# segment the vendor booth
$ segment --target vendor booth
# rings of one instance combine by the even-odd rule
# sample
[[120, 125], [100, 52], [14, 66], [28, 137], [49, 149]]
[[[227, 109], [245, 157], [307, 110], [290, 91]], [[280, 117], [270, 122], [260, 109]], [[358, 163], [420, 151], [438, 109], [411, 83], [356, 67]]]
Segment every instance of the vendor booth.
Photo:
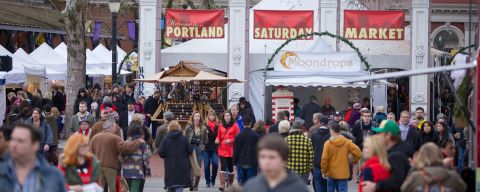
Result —
[[207, 115], [208, 110], [213, 109], [217, 114], [224, 113], [225, 107], [223, 100], [223, 92], [229, 83], [242, 83], [239, 80], [228, 78], [225, 74], [208, 68], [197, 62], [181, 61], [179, 64], [166, 70], [144, 79], [134, 79], [137, 81], [147, 83], [155, 83], [162, 93], [162, 101], [165, 101], [159, 107], [152, 118], [153, 121], [159, 121], [163, 119], [163, 112], [170, 111], [174, 113], [174, 118], [184, 125], [187, 123], [194, 111], [199, 111], [203, 117]]

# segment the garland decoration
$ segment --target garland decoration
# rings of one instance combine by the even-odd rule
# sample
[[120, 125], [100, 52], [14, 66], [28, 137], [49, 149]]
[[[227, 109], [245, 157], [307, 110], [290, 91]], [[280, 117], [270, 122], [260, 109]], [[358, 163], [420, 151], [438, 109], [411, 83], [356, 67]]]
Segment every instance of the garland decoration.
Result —
[[345, 38], [341, 36], [333, 34], [329, 32], [325, 31], [326, 32], [316, 32], [305, 34], [300, 35], [293, 38], [290, 38], [286, 40], [283, 44], [279, 46], [276, 50], [270, 57], [266, 66], [264, 70], [264, 79], [266, 79], [266, 77], [267, 71], [271, 63], [277, 54], [287, 45], [291, 42], [300, 39], [307, 37], [314, 36], [320, 36], [318, 37], [324, 36], [328, 36], [332, 38], [336, 38], [345, 43], [349, 46], [356, 52], [359, 57], [361, 61], [365, 66], [368, 71], [370, 69], [370, 65], [366, 59], [359, 50], [356, 46], [354, 46], [352, 42]]

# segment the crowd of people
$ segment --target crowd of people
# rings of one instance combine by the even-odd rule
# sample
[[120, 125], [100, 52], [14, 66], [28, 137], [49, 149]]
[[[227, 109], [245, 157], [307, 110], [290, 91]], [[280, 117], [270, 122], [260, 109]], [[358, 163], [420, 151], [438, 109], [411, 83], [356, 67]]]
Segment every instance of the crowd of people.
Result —
[[[374, 113], [357, 102], [345, 113], [335, 110], [329, 98], [324, 98], [323, 106], [317, 105], [316, 97], [312, 96], [309, 103], [302, 108], [295, 106], [295, 121], [287, 110], [277, 112], [275, 124], [268, 124], [256, 118], [253, 112], [253, 107], [244, 97], [222, 114], [210, 109], [205, 117], [198, 111], [193, 112], [187, 126], [179, 123], [171, 111], [163, 111], [163, 121], [158, 122], [151, 119], [162, 100], [159, 90], [149, 97], [134, 96], [134, 85], [118, 86], [103, 91], [97, 84], [90, 90], [83, 88], [79, 90], [74, 106], [73, 116], [66, 118], [62, 115], [65, 109], [65, 96], [57, 87], [43, 96], [39, 91], [32, 93], [26, 89], [8, 94], [8, 106], [6, 118], [0, 130], [0, 191], [120, 191], [127, 188], [131, 192], [143, 191], [146, 179], [151, 175], [150, 158], [155, 154], [164, 160], [164, 188], [168, 191], [198, 190], [203, 175], [206, 187], [217, 188], [221, 191], [309, 191], [307, 186], [312, 185], [315, 192], [348, 191], [348, 182], [357, 183], [359, 191], [473, 191], [474, 178], [469, 170], [465, 151], [468, 150], [466, 131], [454, 128], [445, 115], [439, 115], [435, 123], [425, 120], [424, 108], [416, 108], [413, 119], [409, 111], [403, 111], [396, 122], [394, 113], [385, 113], [385, 107], [377, 106]], [[67, 139], [63, 150], [58, 148], [61, 137]], [[220, 183], [215, 183], [218, 175]]]

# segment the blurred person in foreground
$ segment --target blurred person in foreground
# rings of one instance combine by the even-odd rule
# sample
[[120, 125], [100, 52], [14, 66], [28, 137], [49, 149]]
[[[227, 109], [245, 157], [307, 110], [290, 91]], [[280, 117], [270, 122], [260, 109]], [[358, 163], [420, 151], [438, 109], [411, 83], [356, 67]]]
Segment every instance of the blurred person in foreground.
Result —
[[260, 174], [246, 182], [242, 191], [249, 192], [265, 191], [286, 192], [308, 192], [308, 190], [305, 181], [292, 172], [287, 171], [286, 167], [289, 154], [289, 148], [282, 137], [275, 135], [267, 135], [260, 140], [257, 148], [257, 152]]
[[65, 180], [62, 174], [54, 167], [50, 166], [46, 160], [41, 155], [37, 153], [40, 148], [40, 143], [41, 133], [39, 129], [34, 128], [28, 124], [18, 123], [14, 127], [9, 145], [10, 156], [6, 157], [0, 167], [0, 192], [19, 192], [23, 191], [30, 192], [37, 191], [60, 192], [66, 191], [65, 184]]
[[98, 185], [100, 176], [100, 168], [99, 161], [93, 155], [89, 150], [88, 137], [84, 136], [80, 134], [76, 134], [69, 137], [65, 145], [64, 152], [60, 157], [60, 161], [58, 166], [59, 170], [63, 173], [65, 177], [67, 182], [66, 187], [69, 191], [81, 192], [88, 189], [100, 189], [102, 188]]
[[250, 125], [245, 124], [244, 130], [236, 136], [233, 149], [234, 149], [233, 156], [233, 163], [237, 168], [237, 175], [238, 183], [242, 185], [248, 180], [256, 175], [257, 175], [258, 164], [256, 154], [256, 147], [259, 139], [259, 135], [253, 131]]
[[430, 142], [423, 145], [415, 156], [412, 161], [412, 168], [409, 173], [408, 176], [403, 183], [401, 187], [401, 192], [422, 191], [466, 191], [467, 187], [461, 178], [455, 170], [451, 170], [445, 167], [444, 166], [440, 150], [436, 144]]
[[397, 124], [393, 121], [386, 120], [381, 123], [379, 127], [371, 129], [377, 133], [374, 137], [380, 141], [386, 146], [388, 155], [388, 162], [390, 165], [390, 170], [391, 176], [387, 179], [376, 182], [368, 181], [364, 181], [361, 183], [363, 192], [384, 191], [400, 191], [401, 185], [405, 179], [410, 168], [409, 158], [413, 157], [413, 150], [409, 144], [401, 141], [401, 133], [399, 128]]
[[364, 148], [362, 152], [362, 156], [366, 161], [361, 168], [360, 180], [358, 190], [362, 192], [362, 187], [361, 183], [364, 181], [369, 181], [376, 182], [387, 179], [390, 175], [390, 165], [388, 162], [387, 152], [386, 148], [382, 142], [377, 139], [373, 137], [367, 137], [364, 141]]
[[[126, 180], [128, 184], [130, 192], [141, 192], [143, 191], [146, 178], [151, 175], [149, 160], [151, 153], [147, 144], [142, 142], [137, 150], [131, 153], [126, 152], [121, 155], [123, 164], [122, 167], [122, 175]], [[149, 134], [144, 132], [144, 125], [139, 123], [132, 123], [136, 120], [132, 120], [132, 122], [128, 128], [127, 135], [127, 141], [133, 141], [137, 139], [147, 139], [145, 134]]]
[[11, 138], [11, 134], [13, 130], [13, 127], [9, 125], [5, 124], [3, 124], [0, 128], [0, 164], [3, 162], [9, 153], [8, 149], [9, 145], [9, 142]]

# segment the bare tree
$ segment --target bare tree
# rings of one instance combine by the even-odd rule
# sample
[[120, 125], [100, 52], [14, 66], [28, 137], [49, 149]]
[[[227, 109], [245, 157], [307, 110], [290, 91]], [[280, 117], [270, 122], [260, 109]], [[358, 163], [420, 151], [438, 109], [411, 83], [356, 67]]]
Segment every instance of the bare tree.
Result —
[[[65, 126], [64, 130], [69, 130], [69, 125], [70, 119], [73, 114], [73, 108], [77, 95], [78, 90], [85, 85], [86, 79], [86, 54], [85, 25], [85, 14], [88, 4], [88, 0], [66, 0], [66, 8], [62, 12], [64, 19], [67, 44], [67, 75], [65, 92], [67, 101], [65, 111]], [[68, 131], [64, 132], [68, 134]]]

